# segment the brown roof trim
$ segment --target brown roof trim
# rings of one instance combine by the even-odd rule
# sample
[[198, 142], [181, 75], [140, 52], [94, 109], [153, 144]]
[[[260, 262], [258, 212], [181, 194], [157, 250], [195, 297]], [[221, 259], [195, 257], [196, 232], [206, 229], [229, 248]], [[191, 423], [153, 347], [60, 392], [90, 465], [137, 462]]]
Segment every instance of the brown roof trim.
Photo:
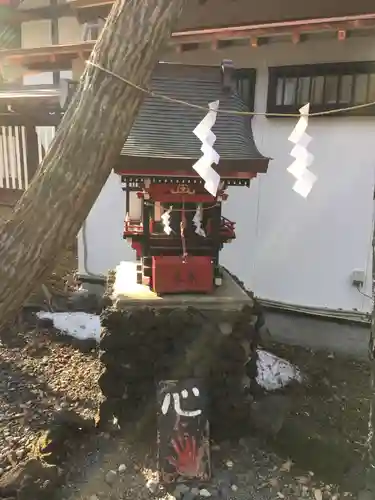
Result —
[[190, 34], [192, 35], [204, 33], [217, 34], [221, 32], [223, 33], [227, 31], [239, 31], [251, 29], [254, 30], [286, 27], [299, 29], [299, 27], [308, 25], [315, 26], [323, 24], [328, 24], [340, 22], [350, 22], [371, 20], [375, 20], [375, 13], [368, 13], [364, 14], [318, 18], [304, 19], [281, 21], [243, 25], [192, 30], [186, 30], [173, 33], [172, 36], [180, 36]]
[[114, 2], [114, 0], [67, 0], [67, 4], [74, 8], [78, 9], [83, 8], [88, 8], [106, 5], [112, 5]]
[[0, 62], [5, 62], [15, 64], [38, 71], [44, 71], [55, 68], [58, 69], [70, 69], [72, 59], [80, 58], [84, 59], [88, 58], [95, 44], [96, 43], [92, 41], [61, 45], [54, 45], [43, 47], [8, 49], [0, 50]]
[[[338, 17], [311, 19], [238, 26], [180, 31], [172, 33], [171, 44], [179, 44], [197, 43], [215, 40], [245, 39], [264, 36], [325, 31], [351, 30], [375, 27], [375, 12], [366, 14]], [[10, 49], [0, 50], [0, 61], [9, 61], [23, 65], [28, 66], [46, 61], [54, 62], [57, 56], [68, 58], [85, 57], [90, 54], [95, 44], [92, 40], [73, 44], [55, 45], [44, 47]]]
[[[139, 176], [147, 175], [151, 177], [157, 175], [172, 175], [178, 177], [199, 177], [191, 167], [197, 159], [193, 158], [145, 157], [128, 156], [122, 155], [114, 167], [115, 172], [124, 176], [128, 175]], [[232, 177], [245, 178], [249, 177], [249, 173], [266, 173], [270, 159], [268, 158], [260, 158], [250, 159], [239, 160], [221, 159], [217, 171], [223, 177]], [[245, 174], [242, 176], [236, 175], [237, 172]]]
[[91, 51], [95, 43], [91, 41], [75, 43], [70, 44], [58, 45], [53, 45], [42, 47], [23, 48], [5, 49], [0, 50], [0, 60], [4, 59], [4, 58], [8, 59], [12, 58], [13, 59], [21, 58], [27, 56], [31, 56], [42, 55], [44, 56], [60, 54], [69, 54], [82, 52], [87, 51]]
[[334, 31], [348, 29], [360, 29], [375, 26], [375, 12], [366, 14], [325, 18], [320, 18], [267, 23], [237, 26], [179, 31], [172, 33], [172, 40], [178, 43], [194, 43], [208, 41], [213, 39], [217, 40], [240, 39], [249, 38], [255, 36], [263, 36], [288, 34], [297, 32], [302, 33], [325, 31]]

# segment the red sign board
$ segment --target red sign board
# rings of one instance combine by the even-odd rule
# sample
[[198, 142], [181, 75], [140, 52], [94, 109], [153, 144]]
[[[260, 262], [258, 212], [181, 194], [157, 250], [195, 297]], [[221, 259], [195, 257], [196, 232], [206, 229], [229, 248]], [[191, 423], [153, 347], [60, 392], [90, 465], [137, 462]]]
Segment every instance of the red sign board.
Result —
[[184, 260], [182, 256], [154, 256], [152, 259], [152, 278], [153, 288], [156, 293], [164, 294], [201, 292], [199, 293], [210, 293], [213, 289], [214, 285], [213, 266], [211, 257], [207, 256], [198, 256], [188, 255]]

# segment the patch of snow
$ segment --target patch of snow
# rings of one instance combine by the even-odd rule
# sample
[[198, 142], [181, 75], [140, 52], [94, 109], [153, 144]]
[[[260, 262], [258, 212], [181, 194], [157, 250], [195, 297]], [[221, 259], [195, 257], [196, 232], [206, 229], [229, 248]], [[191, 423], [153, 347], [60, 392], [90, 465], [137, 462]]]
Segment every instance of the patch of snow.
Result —
[[43, 319], [52, 319], [55, 328], [66, 334], [81, 340], [94, 339], [98, 342], [100, 341], [100, 332], [101, 328], [99, 315], [84, 313], [86, 312], [48, 312], [42, 311], [37, 314], [38, 318]]
[[267, 391], [273, 391], [284, 387], [294, 380], [301, 383], [302, 381], [302, 376], [300, 370], [291, 363], [268, 352], [263, 350], [257, 350], [258, 357], [257, 366], [258, 372], [257, 379], [257, 383]]

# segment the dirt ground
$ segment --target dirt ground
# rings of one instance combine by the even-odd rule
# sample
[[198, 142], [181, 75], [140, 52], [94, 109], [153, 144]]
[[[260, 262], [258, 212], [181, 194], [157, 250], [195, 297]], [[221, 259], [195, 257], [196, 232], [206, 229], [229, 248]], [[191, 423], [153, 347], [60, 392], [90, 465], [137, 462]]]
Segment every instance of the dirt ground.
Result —
[[100, 397], [96, 381], [100, 368], [100, 364], [95, 353], [83, 354], [70, 345], [55, 340], [52, 333], [46, 330], [33, 330], [22, 333], [7, 331], [0, 336], [0, 466], [1, 472], [8, 470], [27, 456], [30, 446], [43, 428], [47, 425], [53, 415], [59, 408], [71, 408], [84, 417], [93, 417], [96, 412]]
[[303, 385], [293, 385], [286, 390], [292, 402], [292, 411], [277, 439], [268, 444], [280, 453], [287, 453], [299, 467], [314, 471], [316, 475], [327, 481], [341, 484], [343, 488], [351, 490], [360, 489], [363, 485], [363, 466], [367, 456], [369, 414], [371, 398], [370, 381], [370, 362], [363, 362], [326, 352], [316, 352], [295, 346], [275, 345], [271, 348], [274, 353], [298, 365], [307, 377]]
[[[270, 439], [248, 429], [246, 436], [235, 442], [213, 443], [212, 457], [213, 467], [213, 479], [211, 485], [196, 485], [196, 490], [183, 493], [161, 489], [154, 480], [156, 476], [155, 441], [153, 431], [138, 433], [135, 425], [112, 434], [95, 434], [86, 440], [71, 443], [71, 456], [63, 467], [67, 473], [66, 486], [61, 490], [60, 498], [66, 500], [94, 500], [149, 499], [151, 493], [163, 498], [187, 500], [199, 497], [199, 490], [206, 489], [212, 498], [255, 499], [311, 498], [318, 500], [351, 497], [351, 492], [362, 488], [365, 447], [368, 431], [369, 394], [369, 368], [367, 364], [325, 353], [314, 353], [305, 349], [274, 344], [269, 350], [291, 361], [300, 367], [305, 377], [304, 385], [294, 385], [283, 391], [291, 400], [291, 414], [286, 420], [283, 429], [276, 438]], [[24, 333], [9, 332], [2, 339], [0, 354], [0, 475], [27, 457], [40, 431], [58, 408], [70, 408], [87, 417], [94, 416], [101, 397], [96, 382], [101, 369], [96, 350], [83, 354], [74, 347], [59, 341], [49, 331], [29, 331]]]

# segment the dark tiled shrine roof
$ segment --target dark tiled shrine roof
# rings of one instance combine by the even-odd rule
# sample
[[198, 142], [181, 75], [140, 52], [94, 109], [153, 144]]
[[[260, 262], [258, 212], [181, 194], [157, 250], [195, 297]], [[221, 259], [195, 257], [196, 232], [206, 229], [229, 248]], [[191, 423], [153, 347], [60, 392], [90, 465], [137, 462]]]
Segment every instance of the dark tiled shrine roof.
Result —
[[[166, 159], [199, 159], [202, 155], [200, 149], [201, 143], [197, 137], [193, 134], [193, 130], [204, 117], [206, 112], [171, 102], [155, 97], [147, 96], [121, 153], [122, 155], [130, 157], [142, 157]], [[153, 79], [151, 88], [154, 92], [208, 108], [208, 103], [219, 100], [220, 104], [219, 109], [224, 109], [236, 111], [248, 111], [247, 107], [236, 92], [228, 92], [223, 89], [221, 81], [220, 68], [192, 67], [178, 67], [179, 65], [160, 64]], [[247, 116], [238, 116], [218, 113], [216, 122], [212, 130], [217, 137], [214, 147], [220, 154], [221, 160], [265, 160], [255, 145], [251, 127], [251, 118]]]

